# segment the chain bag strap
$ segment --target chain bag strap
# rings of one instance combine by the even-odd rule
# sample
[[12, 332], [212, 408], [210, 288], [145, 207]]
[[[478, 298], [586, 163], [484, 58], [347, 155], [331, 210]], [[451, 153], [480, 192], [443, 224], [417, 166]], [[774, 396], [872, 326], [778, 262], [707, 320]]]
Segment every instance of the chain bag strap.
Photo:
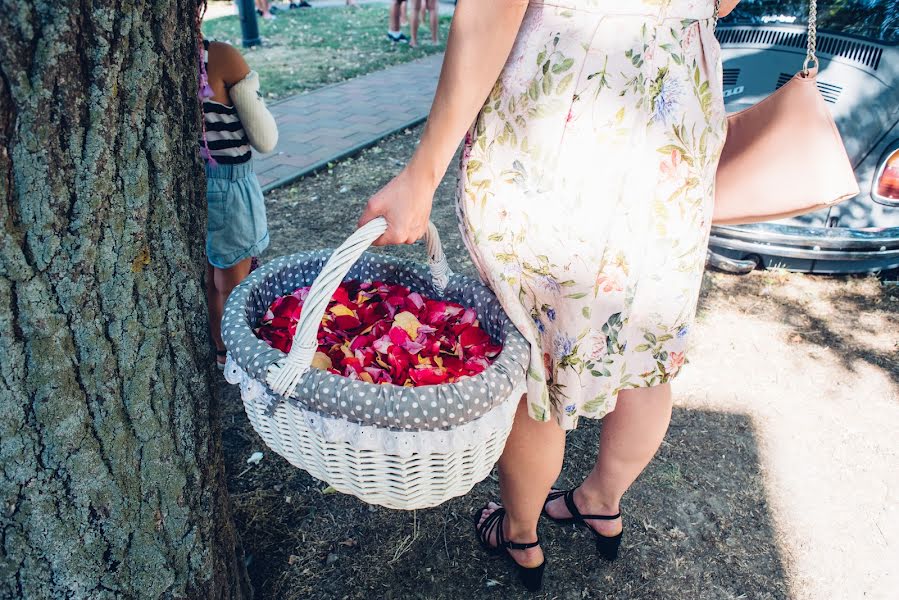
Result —
[[[816, 54], [817, 14], [817, 0], [809, 0], [809, 7], [807, 29], [807, 54], [803, 64], [802, 71], [804, 75], [808, 75], [811, 69], [818, 69], [818, 60]], [[715, 0], [715, 8], [712, 27], [716, 29], [720, 18], [720, 12], [721, 0]]]
[[803, 74], [808, 75], [811, 69], [817, 70], [818, 66], [818, 60], [816, 56], [816, 36], [817, 14], [817, 0], [810, 0], [808, 17], [807, 36], [807, 54], [803, 64]]

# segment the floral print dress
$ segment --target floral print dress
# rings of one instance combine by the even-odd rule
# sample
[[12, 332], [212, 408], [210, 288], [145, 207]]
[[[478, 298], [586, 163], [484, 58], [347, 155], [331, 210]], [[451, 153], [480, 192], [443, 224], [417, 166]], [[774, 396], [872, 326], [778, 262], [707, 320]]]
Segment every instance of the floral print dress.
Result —
[[464, 239], [483, 280], [493, 289], [507, 313], [532, 346], [527, 390], [531, 418], [543, 421], [555, 418], [564, 429], [575, 428], [580, 416], [600, 418], [614, 409], [619, 390], [664, 384], [684, 366], [688, 335], [694, 318], [708, 244], [716, 168], [725, 134], [719, 47], [714, 37], [713, 0], [559, 0], [530, 4], [510, 58], [465, 141], [457, 206]]

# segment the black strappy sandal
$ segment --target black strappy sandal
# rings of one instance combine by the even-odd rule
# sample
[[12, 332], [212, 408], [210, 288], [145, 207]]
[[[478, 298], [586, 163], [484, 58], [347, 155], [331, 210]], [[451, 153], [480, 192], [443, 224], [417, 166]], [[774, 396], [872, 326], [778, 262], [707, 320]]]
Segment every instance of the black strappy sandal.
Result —
[[[574, 501], [574, 489], [569, 490], [552, 490], [548, 495], [543, 508], [542, 514], [551, 520], [559, 524], [573, 524], [584, 525], [595, 535], [597, 552], [602, 557], [612, 562], [617, 558], [623, 532], [611, 537], [601, 535], [586, 524], [586, 520], [614, 520], [622, 517], [620, 512], [614, 515], [582, 515]], [[566, 506], [572, 517], [564, 518], [554, 518], [546, 510], [546, 503], [561, 497], [564, 501]]]
[[[505, 539], [502, 525], [506, 512], [501, 506], [484, 519], [483, 523], [479, 525], [480, 518], [485, 510], [490, 510], [489, 506], [485, 505], [481, 510], [476, 513], [474, 518], [476, 534], [481, 545], [489, 555], [503, 555], [514, 564], [521, 582], [528, 591], [536, 592], [541, 589], [546, 560], [536, 567], [525, 567], [516, 562], [509, 552], [510, 549], [523, 550], [539, 546], [539, 540], [529, 543], [519, 543]], [[496, 546], [490, 545], [489, 539], [496, 530]]]

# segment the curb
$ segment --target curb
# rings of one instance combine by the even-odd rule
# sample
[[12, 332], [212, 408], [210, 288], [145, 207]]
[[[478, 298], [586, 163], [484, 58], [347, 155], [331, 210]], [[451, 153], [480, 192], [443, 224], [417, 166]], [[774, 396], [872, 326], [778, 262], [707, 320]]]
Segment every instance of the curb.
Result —
[[358, 144], [309, 166], [298, 169], [295, 173], [274, 181], [262, 187], [262, 193], [266, 194], [278, 188], [286, 186], [302, 178], [326, 167], [330, 163], [341, 160], [373, 146], [384, 139], [408, 128], [416, 126], [422, 123], [427, 119], [427, 115], [416, 118], [390, 130], [386, 130], [383, 134], [379, 134], [373, 138]]

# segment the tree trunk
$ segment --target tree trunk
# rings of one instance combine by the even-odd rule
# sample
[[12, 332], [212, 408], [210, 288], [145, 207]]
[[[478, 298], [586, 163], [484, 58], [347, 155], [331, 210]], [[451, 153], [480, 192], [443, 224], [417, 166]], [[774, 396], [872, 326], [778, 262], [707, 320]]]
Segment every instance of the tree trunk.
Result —
[[0, 598], [245, 598], [251, 595], [227, 495], [203, 289], [205, 222], [204, 178], [196, 147], [199, 118], [194, 0], [44, 2], [6, 0], [0, 8], [0, 416]]

